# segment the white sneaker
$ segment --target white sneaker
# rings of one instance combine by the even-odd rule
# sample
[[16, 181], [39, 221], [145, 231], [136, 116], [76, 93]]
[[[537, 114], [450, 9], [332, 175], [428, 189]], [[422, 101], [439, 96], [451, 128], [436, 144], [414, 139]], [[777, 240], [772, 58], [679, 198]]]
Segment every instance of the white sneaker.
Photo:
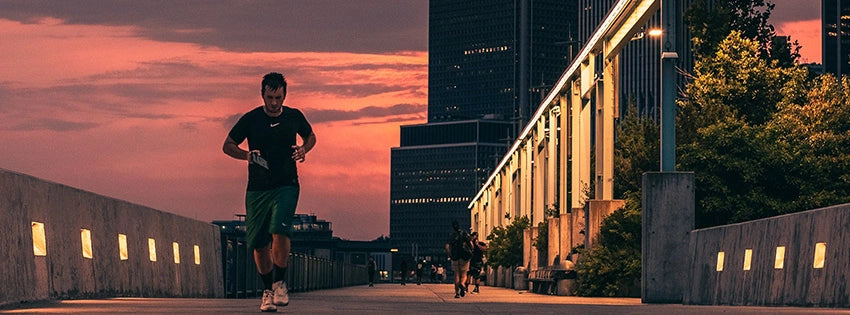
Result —
[[273, 302], [274, 298], [274, 292], [270, 290], [264, 290], [260, 307], [261, 312], [275, 312], [277, 311], [277, 307], [275, 306]]
[[274, 297], [273, 301], [275, 305], [280, 306], [287, 306], [289, 303], [288, 289], [286, 287], [286, 283], [283, 281], [278, 281], [273, 284], [273, 288], [274, 292], [273, 297]]

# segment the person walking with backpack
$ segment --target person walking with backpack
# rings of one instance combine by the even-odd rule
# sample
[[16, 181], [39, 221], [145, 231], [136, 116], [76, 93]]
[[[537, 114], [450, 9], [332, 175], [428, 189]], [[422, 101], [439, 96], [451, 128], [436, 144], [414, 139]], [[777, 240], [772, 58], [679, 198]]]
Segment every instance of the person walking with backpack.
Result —
[[465, 296], [465, 287], [466, 277], [469, 270], [469, 261], [472, 256], [472, 246], [469, 234], [461, 229], [458, 221], [453, 221], [452, 226], [453, 230], [445, 247], [446, 251], [452, 262], [452, 268], [455, 275], [454, 284], [456, 293], [455, 298], [459, 298]]
[[467, 291], [470, 284], [474, 284], [474, 288], [471, 292], [475, 294], [479, 294], [479, 287], [481, 275], [484, 263], [484, 255], [487, 250], [487, 244], [478, 240], [478, 232], [473, 232], [471, 235], [471, 240], [473, 247], [473, 252], [470, 261], [470, 266], [467, 280], [465, 284]]

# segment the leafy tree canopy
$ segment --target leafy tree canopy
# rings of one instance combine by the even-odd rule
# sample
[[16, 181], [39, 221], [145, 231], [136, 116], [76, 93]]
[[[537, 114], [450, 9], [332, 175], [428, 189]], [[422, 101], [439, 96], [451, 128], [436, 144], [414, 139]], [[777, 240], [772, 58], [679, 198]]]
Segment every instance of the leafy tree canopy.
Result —
[[528, 218], [524, 217], [516, 218], [506, 227], [495, 227], [487, 237], [488, 242], [487, 261], [491, 266], [496, 266], [511, 267], [521, 265], [523, 261], [523, 236], [524, 230], [530, 226], [530, 222]]

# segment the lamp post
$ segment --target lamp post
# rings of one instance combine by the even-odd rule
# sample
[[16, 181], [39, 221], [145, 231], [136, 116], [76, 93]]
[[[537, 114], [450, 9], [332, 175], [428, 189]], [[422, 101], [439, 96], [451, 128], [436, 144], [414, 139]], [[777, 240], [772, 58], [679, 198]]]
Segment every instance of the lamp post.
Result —
[[661, 149], [660, 156], [660, 170], [663, 172], [670, 172], [675, 171], [675, 106], [676, 86], [675, 69], [678, 59], [678, 55], [676, 51], [676, 40], [677, 32], [676, 27], [678, 15], [676, 2], [667, 0], [667, 4], [662, 0], [661, 11], [661, 16], [663, 31], [663, 41], [661, 61], [661, 122], [660, 126], [661, 134], [660, 145]]

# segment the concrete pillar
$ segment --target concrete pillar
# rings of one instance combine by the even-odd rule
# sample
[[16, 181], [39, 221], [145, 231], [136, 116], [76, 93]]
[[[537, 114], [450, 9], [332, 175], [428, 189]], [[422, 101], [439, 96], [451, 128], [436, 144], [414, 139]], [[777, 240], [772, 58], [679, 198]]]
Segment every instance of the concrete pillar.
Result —
[[530, 263], [529, 271], [533, 270], [538, 269], [539, 263], [539, 253], [537, 248], [533, 244], [534, 241], [539, 235], [538, 227], [536, 225], [530, 228], [531, 236], [529, 241]]
[[681, 303], [688, 273], [689, 233], [694, 227], [694, 172], [648, 172], [643, 174], [642, 183], [642, 256], [641, 295], [643, 303]]
[[584, 208], [572, 208], [570, 227], [571, 232], [571, 241], [570, 248], [576, 247], [581, 245], [585, 245], [585, 236], [586, 234], [585, 229], [586, 221], [585, 223], [586, 212]]
[[623, 207], [626, 203], [622, 200], [590, 200], [588, 213], [585, 219], [585, 248], [591, 248], [594, 242], [597, 241], [600, 227], [603, 219], [618, 209]]
[[[560, 218], [548, 218], [548, 239], [547, 246], [548, 244], [547, 253], [547, 261], [546, 265], [559, 265], [564, 258], [560, 251]], [[558, 256], [558, 261], [556, 262], [553, 260]]]
[[558, 229], [560, 237], [559, 238], [558, 251], [561, 255], [561, 263], [565, 260], [569, 254], [573, 246], [572, 243], [571, 213], [561, 213], [559, 221], [559, 229]]

